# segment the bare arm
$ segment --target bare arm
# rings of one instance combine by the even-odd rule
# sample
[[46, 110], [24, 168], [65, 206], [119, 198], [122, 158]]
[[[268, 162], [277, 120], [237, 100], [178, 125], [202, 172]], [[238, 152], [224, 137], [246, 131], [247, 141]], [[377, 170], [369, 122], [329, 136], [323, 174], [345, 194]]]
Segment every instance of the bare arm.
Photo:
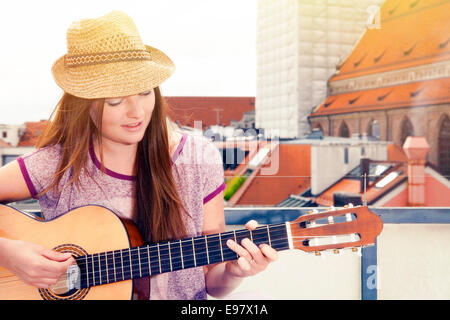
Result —
[[[22, 241], [9, 239], [0, 237], [0, 265], [8, 269], [15, 274], [25, 282], [38, 287], [46, 288], [50, 285], [56, 283], [56, 281], [74, 261], [70, 254], [63, 254], [37, 245]], [[32, 198], [24, 179], [17, 161], [13, 161], [0, 168], [0, 202], [10, 202]]]
[[4, 166], [0, 167], [0, 202], [10, 202], [22, 200], [31, 198], [31, 195], [29, 191], [20, 169], [18, 161], [12, 161]]

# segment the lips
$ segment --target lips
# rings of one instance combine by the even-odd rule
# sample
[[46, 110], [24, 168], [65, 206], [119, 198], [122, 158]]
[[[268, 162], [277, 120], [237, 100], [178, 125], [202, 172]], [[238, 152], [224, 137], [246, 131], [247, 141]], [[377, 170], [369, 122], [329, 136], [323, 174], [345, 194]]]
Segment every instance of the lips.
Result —
[[137, 122], [131, 123], [124, 125], [120, 126], [122, 127], [129, 130], [137, 129], [141, 127], [142, 123], [142, 120], [141, 122]]

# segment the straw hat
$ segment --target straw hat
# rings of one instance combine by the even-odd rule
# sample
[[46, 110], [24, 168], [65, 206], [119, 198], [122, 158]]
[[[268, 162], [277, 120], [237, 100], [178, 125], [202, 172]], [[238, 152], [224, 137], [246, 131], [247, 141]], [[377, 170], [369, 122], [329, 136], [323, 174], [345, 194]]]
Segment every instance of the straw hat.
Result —
[[158, 86], [172, 74], [175, 69], [173, 62], [161, 51], [148, 45], [144, 45], [133, 21], [125, 13], [118, 11], [113, 11], [99, 18], [79, 20], [71, 24], [67, 31], [67, 41], [68, 53], [57, 60], [52, 67], [52, 74], [57, 84], [66, 92], [82, 98], [100, 98], [126, 96], [141, 93]]

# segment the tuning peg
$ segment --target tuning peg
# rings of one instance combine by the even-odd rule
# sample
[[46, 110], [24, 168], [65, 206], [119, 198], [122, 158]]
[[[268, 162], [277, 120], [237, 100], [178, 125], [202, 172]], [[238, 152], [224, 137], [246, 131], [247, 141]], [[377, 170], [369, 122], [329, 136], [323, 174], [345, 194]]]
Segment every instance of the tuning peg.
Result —
[[333, 252], [335, 254], [340, 254], [340, 250], [336, 249], [334, 249]]
[[321, 256], [321, 252], [319, 251], [315, 251], [315, 255], [317, 256]]
[[356, 252], [358, 256], [362, 256], [361, 249], [362, 248], [356, 247], [352, 247], [352, 252]]

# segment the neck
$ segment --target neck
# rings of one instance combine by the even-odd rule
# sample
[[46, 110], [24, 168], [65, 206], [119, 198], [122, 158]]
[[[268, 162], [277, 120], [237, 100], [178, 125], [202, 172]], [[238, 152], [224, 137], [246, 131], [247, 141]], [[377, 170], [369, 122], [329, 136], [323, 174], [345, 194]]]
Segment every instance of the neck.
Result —
[[[137, 144], [126, 144], [112, 141], [102, 137], [103, 161], [105, 167], [111, 170], [125, 175], [132, 176], [134, 175], [135, 171], [134, 165], [136, 157], [137, 151]], [[99, 146], [98, 141], [94, 141], [94, 151], [97, 157], [97, 159], [101, 160], [101, 155]]]
[[238, 259], [238, 255], [226, 246], [227, 239], [232, 239], [239, 243], [245, 238], [250, 238], [257, 246], [264, 243], [270, 245], [278, 251], [290, 249], [291, 245], [289, 240], [290, 230], [286, 223], [267, 225], [251, 231], [246, 229], [232, 231], [216, 234], [150, 244], [143, 246], [77, 257], [76, 260], [81, 272], [80, 287], [88, 287], [125, 280], [140, 278], [173, 271]]

